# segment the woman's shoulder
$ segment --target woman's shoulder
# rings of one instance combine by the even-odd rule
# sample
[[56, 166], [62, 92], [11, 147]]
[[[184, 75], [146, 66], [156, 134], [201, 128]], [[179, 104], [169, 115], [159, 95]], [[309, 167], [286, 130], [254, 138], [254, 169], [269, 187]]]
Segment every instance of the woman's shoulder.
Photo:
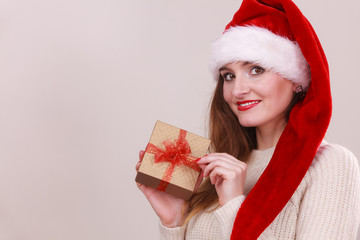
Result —
[[353, 162], [355, 159], [356, 163], [355, 161], [354, 163], [358, 164], [357, 159], [353, 153], [350, 150], [343, 146], [337, 144], [326, 142], [328, 141], [323, 140], [316, 154], [315, 158], [323, 158], [327, 159], [328, 158], [332, 159], [336, 159], [340, 158], [345, 161], [349, 161]]
[[298, 189], [297, 192], [302, 195], [306, 193], [313, 195], [324, 193], [333, 196], [329, 193], [335, 193], [337, 199], [341, 195], [349, 197], [360, 195], [360, 169], [358, 160], [353, 153], [343, 146], [323, 141], [320, 146], [314, 159]]
[[323, 141], [320, 146], [310, 167], [308, 171], [314, 171], [318, 173], [322, 173], [326, 172], [330, 174], [333, 173], [341, 173], [346, 174], [351, 172], [358, 177], [360, 173], [359, 167], [359, 163], [355, 155], [349, 150], [345, 147], [337, 144], [326, 142], [328, 141]]

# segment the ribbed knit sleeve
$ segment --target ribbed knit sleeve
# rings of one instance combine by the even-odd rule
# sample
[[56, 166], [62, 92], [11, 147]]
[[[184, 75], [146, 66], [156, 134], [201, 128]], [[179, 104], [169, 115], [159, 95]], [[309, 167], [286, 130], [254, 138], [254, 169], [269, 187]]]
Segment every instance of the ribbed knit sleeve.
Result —
[[330, 145], [324, 145], [321, 146], [305, 179], [307, 188], [300, 205], [298, 220], [296, 227], [296, 239], [356, 239], [357, 230], [360, 222], [360, 174], [358, 161], [352, 153], [343, 147], [334, 144]]
[[245, 195], [241, 195], [233, 199], [220, 208], [213, 212], [218, 221], [218, 223], [220, 227], [221, 234], [224, 238], [225, 239], [230, 239], [230, 237], [235, 219], [237, 214], [237, 212], [241, 205], [245, 199]]
[[159, 227], [160, 229], [160, 240], [181, 240], [185, 239], [185, 233], [186, 225], [180, 227], [170, 228], [163, 226], [160, 221]]

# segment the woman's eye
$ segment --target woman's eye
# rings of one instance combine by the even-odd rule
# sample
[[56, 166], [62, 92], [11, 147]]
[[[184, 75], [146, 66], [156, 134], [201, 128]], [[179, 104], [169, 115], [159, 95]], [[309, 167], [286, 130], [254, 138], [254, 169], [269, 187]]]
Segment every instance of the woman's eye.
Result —
[[265, 71], [262, 67], [256, 66], [255, 66], [251, 68], [250, 73], [252, 75], [258, 75], [264, 72]]
[[223, 75], [223, 79], [226, 81], [229, 81], [233, 79], [234, 78], [236, 77], [232, 74], [230, 73], [226, 73]]

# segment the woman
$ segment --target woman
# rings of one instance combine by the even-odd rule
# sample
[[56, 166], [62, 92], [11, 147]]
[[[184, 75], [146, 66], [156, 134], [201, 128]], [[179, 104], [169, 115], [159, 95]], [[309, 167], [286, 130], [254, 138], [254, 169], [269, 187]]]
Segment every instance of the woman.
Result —
[[[211, 153], [198, 160], [198, 164], [202, 168], [205, 179], [194, 196], [187, 202], [151, 188], [138, 184], [139, 189], [144, 193], [160, 219], [160, 231], [162, 239], [334, 239], [355, 239], [360, 220], [360, 173], [357, 160], [353, 154], [343, 147], [323, 141], [331, 116], [331, 99], [327, 61], [317, 37], [310, 24], [291, 0], [244, 0], [240, 8], [226, 28], [222, 36], [214, 43], [210, 67], [217, 84], [212, 101], [210, 116], [210, 137], [212, 141]], [[140, 159], [144, 156], [141, 150]]]

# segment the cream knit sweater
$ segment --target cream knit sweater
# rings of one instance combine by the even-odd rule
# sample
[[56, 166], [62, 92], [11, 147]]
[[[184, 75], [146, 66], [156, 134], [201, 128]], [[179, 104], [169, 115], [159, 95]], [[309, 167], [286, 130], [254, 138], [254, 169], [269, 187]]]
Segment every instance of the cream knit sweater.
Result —
[[[259, 238], [268, 240], [275, 239], [291, 239], [320, 240], [324, 239], [349, 240], [355, 239], [360, 221], [360, 173], [358, 161], [352, 153], [343, 147], [328, 143], [324, 141], [320, 147], [311, 166], [297, 189], [285, 207]], [[160, 239], [165, 240], [219, 240], [230, 239], [232, 228], [238, 209], [265, 169], [271, 158], [274, 148], [264, 150], [254, 150], [249, 158], [245, 187], [245, 194], [232, 200], [222, 207], [212, 212], [204, 212], [191, 219], [187, 225], [175, 228], [166, 228], [160, 224]]]

